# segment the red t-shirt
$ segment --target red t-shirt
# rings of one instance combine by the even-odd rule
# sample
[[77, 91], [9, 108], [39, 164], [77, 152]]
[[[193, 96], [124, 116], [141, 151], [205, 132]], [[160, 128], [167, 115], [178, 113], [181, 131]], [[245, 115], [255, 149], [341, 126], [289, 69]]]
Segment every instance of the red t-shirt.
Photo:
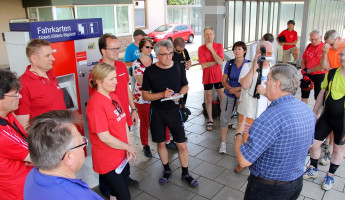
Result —
[[23, 192], [25, 180], [27, 175], [32, 168], [31, 166], [26, 166], [24, 160], [29, 153], [28, 149], [28, 145], [20, 134], [13, 127], [15, 123], [20, 131], [27, 137], [27, 135], [23, 128], [20, 124], [16, 119], [12, 113], [8, 114], [8, 119], [2, 119], [7, 121], [7, 123], [12, 125], [5, 125], [0, 122], [0, 197], [2, 200], [23, 199]]
[[[322, 55], [322, 48], [324, 45], [324, 43], [322, 41], [319, 45], [315, 46], [311, 44], [308, 45], [305, 50], [302, 57], [305, 61], [305, 65], [307, 69], [310, 69], [316, 67], [320, 63]], [[310, 73], [311, 75], [318, 74], [322, 74], [327, 72], [326, 70], [324, 71], [319, 71]]]
[[[117, 77], [117, 81], [118, 81], [115, 92], [114, 92], [118, 97], [126, 114], [126, 118], [128, 126], [130, 126], [133, 124], [130, 111], [129, 109], [129, 105], [128, 88], [129, 78], [128, 74], [127, 69], [124, 63], [119, 61], [115, 61], [115, 66]], [[96, 90], [91, 88], [89, 85], [89, 95], [91, 96]], [[90, 72], [89, 79], [90, 80], [91, 78], [91, 74]], [[101, 58], [99, 62], [103, 62]]]
[[[217, 64], [213, 66], [208, 68], [203, 69], [203, 78], [202, 83], [204, 84], [208, 84], [217, 83], [222, 81], [222, 74], [221, 65]], [[210, 51], [207, 48], [205, 43], [204, 45], [200, 46], [198, 50], [198, 56], [200, 65], [201, 64], [206, 62], [210, 62], [215, 61]], [[224, 50], [222, 44], [218, 43], [213, 43], [213, 47], [216, 52], [218, 56], [224, 60]]]
[[97, 133], [108, 131], [113, 136], [119, 140], [123, 142], [127, 143], [126, 122], [126, 112], [119, 113], [113, 104], [112, 99], [119, 103], [119, 104], [122, 109], [121, 103], [118, 98], [116, 94], [110, 93], [111, 100], [107, 98], [107, 97], [96, 91], [93, 94], [89, 100], [87, 105], [86, 112], [88, 123], [89, 135], [92, 146], [92, 152], [93, 168], [96, 173], [103, 174], [107, 173], [112, 170], [114, 170], [119, 166], [121, 162], [126, 156], [126, 150], [115, 149], [110, 147], [99, 139]]
[[48, 79], [40, 76], [36, 74], [29, 70], [32, 65], [29, 65], [23, 75], [19, 78], [22, 88], [20, 92], [22, 96], [19, 102], [19, 106], [15, 113], [17, 115], [30, 115], [30, 119], [41, 114], [54, 110], [66, 110], [66, 106], [64, 100], [64, 96], [62, 91], [54, 74], [51, 70], [47, 72]]
[[[295, 41], [299, 41], [298, 40], [297, 32], [295, 30], [289, 31], [286, 29], [282, 31], [277, 37], [279, 37], [283, 35], [286, 39], [286, 43], [291, 43]], [[297, 46], [295, 45], [283, 45], [283, 50], [287, 50], [292, 48]]]

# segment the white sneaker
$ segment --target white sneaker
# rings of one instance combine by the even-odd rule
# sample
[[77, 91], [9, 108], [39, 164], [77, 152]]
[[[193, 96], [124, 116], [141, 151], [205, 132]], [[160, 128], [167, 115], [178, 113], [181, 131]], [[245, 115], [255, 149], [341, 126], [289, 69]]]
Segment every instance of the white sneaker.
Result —
[[331, 152], [325, 152], [324, 156], [319, 160], [319, 163], [325, 166], [328, 165], [329, 165], [331, 156]]
[[221, 154], [225, 154], [226, 152], [226, 143], [224, 142], [222, 142], [220, 146], [219, 153]]
[[327, 176], [326, 174], [326, 176], [323, 183], [322, 184], [322, 188], [327, 191], [331, 189], [332, 188], [332, 184], [334, 184], [334, 178], [328, 174]]

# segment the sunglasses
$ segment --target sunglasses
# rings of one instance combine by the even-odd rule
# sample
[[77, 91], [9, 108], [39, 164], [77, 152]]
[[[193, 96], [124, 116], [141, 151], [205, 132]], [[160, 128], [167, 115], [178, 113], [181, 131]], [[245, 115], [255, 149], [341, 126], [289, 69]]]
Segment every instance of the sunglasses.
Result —
[[145, 46], [145, 48], [149, 49], [153, 49], [153, 47], [151, 46]]

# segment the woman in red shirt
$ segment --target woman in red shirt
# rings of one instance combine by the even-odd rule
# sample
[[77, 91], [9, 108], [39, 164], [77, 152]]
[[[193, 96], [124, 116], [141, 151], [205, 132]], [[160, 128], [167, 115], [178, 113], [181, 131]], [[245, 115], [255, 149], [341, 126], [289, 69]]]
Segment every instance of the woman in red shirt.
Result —
[[[90, 83], [91, 88], [95, 88], [97, 91], [93, 93], [88, 102], [86, 113], [88, 121], [89, 135], [92, 146], [92, 152], [93, 168], [95, 172], [100, 174], [100, 176], [111, 188], [111, 192], [110, 199], [114, 199], [115, 196], [117, 200], [130, 199], [130, 195], [125, 178], [125, 169], [121, 172], [115, 172], [123, 160], [127, 158], [130, 160], [136, 156], [136, 151], [135, 147], [132, 143], [128, 127], [126, 121], [126, 115], [121, 106], [119, 99], [113, 91], [115, 91], [117, 82], [116, 76], [116, 72], [114, 67], [105, 63], [99, 63], [93, 68]], [[124, 167], [127, 168], [128, 164]]]

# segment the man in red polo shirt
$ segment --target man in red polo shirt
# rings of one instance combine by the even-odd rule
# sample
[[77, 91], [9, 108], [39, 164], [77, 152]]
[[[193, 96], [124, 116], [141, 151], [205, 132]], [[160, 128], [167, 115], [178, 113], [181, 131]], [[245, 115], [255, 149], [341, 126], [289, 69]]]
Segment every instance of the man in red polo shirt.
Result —
[[14, 199], [19, 200], [23, 200], [23, 192], [25, 180], [27, 175], [32, 168], [33, 167], [26, 164], [31, 161], [28, 149], [27, 139], [27, 135], [23, 128], [16, 119], [12, 112], [18, 108], [19, 100], [21, 96], [18, 91], [20, 90], [20, 84], [16, 77], [16, 75], [7, 70], [0, 70], [0, 198], [3, 200], [10, 200]]
[[54, 74], [51, 69], [52, 69], [54, 60], [53, 53], [50, 42], [39, 39], [33, 39], [28, 44], [26, 48], [26, 53], [31, 65], [29, 65], [23, 75], [19, 79], [22, 86], [20, 93], [22, 97], [19, 102], [19, 108], [15, 112], [18, 120], [25, 129], [28, 125], [29, 119], [49, 111], [66, 109], [63, 93]]
[[207, 111], [209, 120], [206, 125], [206, 131], [213, 131], [212, 105], [212, 101], [213, 97], [212, 90], [214, 86], [218, 95], [220, 101], [220, 105], [222, 105], [222, 101], [224, 93], [224, 87], [222, 84], [222, 72], [221, 65], [224, 60], [224, 50], [222, 44], [214, 42], [215, 36], [214, 32], [212, 27], [206, 27], [204, 30], [204, 34], [205, 44], [199, 47], [198, 52], [199, 63], [201, 64], [203, 71], [203, 78], [202, 82], [204, 86], [204, 90], [206, 98], [205, 106]]
[[[126, 120], [129, 127], [133, 124], [136, 125], [138, 121], [138, 115], [137, 110], [135, 106], [132, 93], [129, 86], [129, 78], [126, 66], [123, 62], [118, 61], [119, 52], [121, 47], [118, 40], [116, 36], [109, 34], [103, 34], [99, 39], [99, 48], [102, 55], [102, 59], [100, 61], [108, 64], [114, 66], [116, 71], [118, 84], [117, 83], [116, 89], [114, 93], [117, 95], [126, 114]], [[100, 177], [100, 187], [101, 193], [105, 196], [109, 196], [108, 193], [110, 194], [110, 189]], [[134, 180], [129, 177], [130, 173], [128, 167], [128, 171], [126, 175], [127, 181], [128, 186], [134, 186], [138, 185], [138, 181]], [[129, 108], [131, 106], [132, 114], [130, 112]], [[93, 91], [89, 90], [91, 96]]]
[[[296, 64], [300, 54], [300, 52], [298, 48], [296, 46], [298, 40], [297, 33], [294, 29], [295, 22], [293, 21], [295, 20], [289, 20], [287, 23], [287, 29], [282, 31], [277, 37], [277, 43], [283, 47], [283, 54], [282, 61], [285, 62], [289, 62], [291, 57], [290, 55], [292, 54], [294, 58], [294, 59], [293, 63]], [[280, 42], [282, 41], [278, 39], [282, 36], [286, 37], [285, 38], [285, 42]]]
[[[309, 77], [314, 83], [314, 99], [316, 100], [319, 93], [321, 89], [321, 84], [324, 79], [326, 71], [327, 70], [321, 70], [320, 63], [322, 55], [322, 49], [324, 45], [324, 44], [321, 40], [321, 33], [317, 30], [315, 30], [310, 33], [310, 39], [311, 43], [307, 46], [304, 52], [302, 57], [301, 66], [302, 74], [303, 74]], [[301, 86], [301, 95], [302, 101], [308, 104], [308, 99], [310, 94], [310, 90], [304, 90]]]

